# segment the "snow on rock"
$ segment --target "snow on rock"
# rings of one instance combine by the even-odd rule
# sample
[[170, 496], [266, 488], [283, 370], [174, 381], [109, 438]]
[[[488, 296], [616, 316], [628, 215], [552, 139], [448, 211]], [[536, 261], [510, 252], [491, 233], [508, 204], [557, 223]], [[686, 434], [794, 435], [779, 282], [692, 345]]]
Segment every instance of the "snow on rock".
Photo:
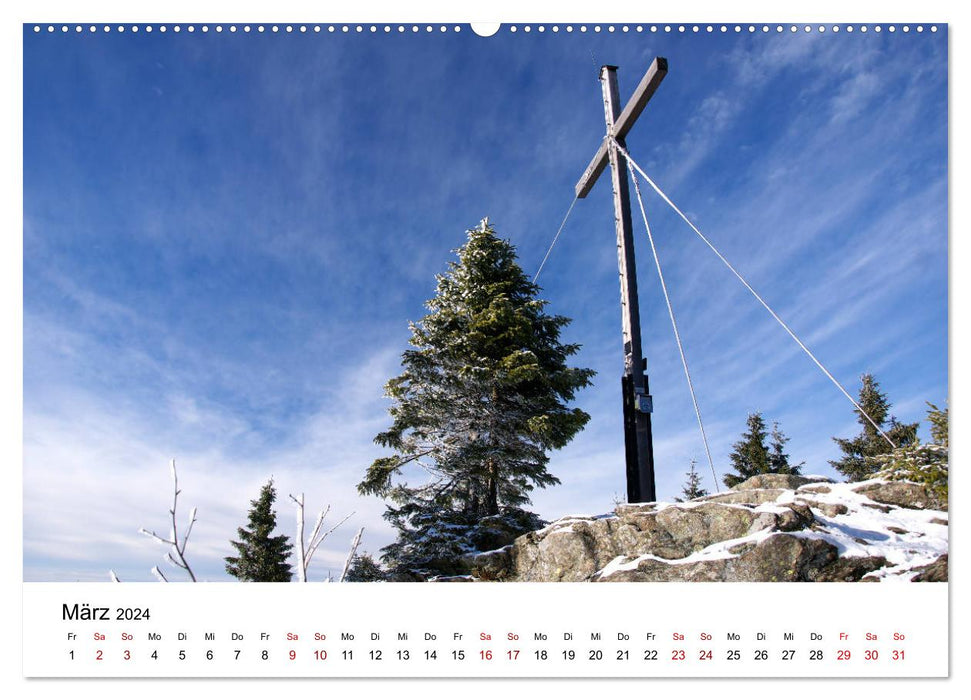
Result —
[[478, 580], [572, 581], [947, 581], [948, 518], [939, 501], [921, 484], [875, 480], [853, 483], [834, 483], [824, 477], [767, 474], [751, 478], [728, 491], [682, 503], [648, 503], [619, 505], [614, 514], [603, 516], [569, 516], [518, 538], [509, 546], [473, 557], [473, 572]]

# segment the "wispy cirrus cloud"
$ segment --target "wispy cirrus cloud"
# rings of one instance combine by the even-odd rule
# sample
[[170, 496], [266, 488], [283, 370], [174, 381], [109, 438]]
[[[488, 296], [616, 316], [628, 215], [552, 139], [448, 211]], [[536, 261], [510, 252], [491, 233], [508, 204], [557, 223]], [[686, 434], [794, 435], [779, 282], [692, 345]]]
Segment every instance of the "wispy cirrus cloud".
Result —
[[91, 580], [106, 580], [108, 565], [124, 580], [150, 580], [149, 569], [164, 557], [164, 551], [136, 531], [141, 527], [166, 534], [173, 491], [167, 461], [177, 459], [181, 490], [179, 513], [184, 520], [193, 506], [200, 513], [187, 550], [198, 575], [211, 580], [225, 578], [222, 559], [235, 551], [229, 546], [262, 484], [272, 477], [278, 490], [277, 510], [279, 530], [293, 535], [295, 511], [287, 495], [305, 492], [309, 519], [326, 504], [332, 504], [332, 520], [354, 512], [348, 523], [319, 550], [314, 569], [319, 580], [342, 566], [351, 537], [358, 527], [366, 527], [364, 545], [373, 552], [390, 539], [379, 499], [358, 497], [355, 487], [366, 467], [379, 451], [370, 441], [384, 423], [379, 379], [395, 369], [397, 355], [386, 351], [375, 355], [341, 378], [342, 396], [293, 426], [294, 435], [285, 446], [241, 456], [233, 446], [258, 429], [224, 407], [202, 410], [193, 399], [183, 396], [161, 396], [152, 411], [82, 392], [59, 391], [60, 406], [25, 412], [24, 456], [25, 550], [31, 557], [25, 565], [25, 579], [34, 580], [54, 566]]
[[[417, 318], [466, 227], [487, 214], [518, 247], [528, 274], [541, 259], [605, 127], [591, 54], [621, 65], [624, 91], [654, 55], [667, 55], [673, 70], [628, 139], [632, 153], [852, 391], [860, 371], [876, 371], [902, 419], [914, 420], [947, 389], [946, 60], [943, 41], [803, 34], [797, 36], [681, 37], [512, 37], [466, 45], [461, 37], [408, 37], [409, 42], [376, 44], [361, 36], [271, 44], [214, 36], [208, 44], [157, 42], [149, 52], [131, 36], [92, 52], [72, 44], [25, 44], [24, 419], [25, 578], [102, 580], [111, 566], [125, 579], [146, 580], [163, 553], [136, 528], [164, 528], [169, 499], [167, 460], [178, 459], [186, 506], [200, 507], [193, 547], [204, 578], [224, 578], [221, 560], [260, 485], [272, 474], [278, 486], [280, 526], [293, 531], [287, 492], [305, 491], [308, 507], [332, 502], [334, 515], [356, 514], [319, 555], [318, 579], [341, 564], [354, 526], [366, 526], [365, 544], [372, 552], [392, 539], [379, 498], [359, 498], [354, 486], [379, 450], [371, 440], [388, 422], [382, 391], [408, 341], [407, 320]], [[830, 437], [856, 432], [852, 409], [699, 241], [656, 200], [647, 201], [720, 477], [749, 411], [762, 410], [789, 433], [793, 458], [824, 474], [836, 453]], [[535, 509], [549, 519], [568, 512], [606, 512], [624, 492], [623, 438], [618, 415], [621, 358], [615, 240], [607, 179], [576, 209], [540, 280], [551, 311], [575, 318], [564, 338], [584, 345], [575, 363], [598, 370], [597, 380], [577, 401], [592, 417], [587, 429], [549, 463], [563, 485], [534, 495]], [[691, 457], [709, 481], [700, 437], [646, 246], [638, 228], [642, 317], [652, 384], [659, 495], [676, 496]], [[346, 81], [350, 64], [361, 74], [360, 86]]]

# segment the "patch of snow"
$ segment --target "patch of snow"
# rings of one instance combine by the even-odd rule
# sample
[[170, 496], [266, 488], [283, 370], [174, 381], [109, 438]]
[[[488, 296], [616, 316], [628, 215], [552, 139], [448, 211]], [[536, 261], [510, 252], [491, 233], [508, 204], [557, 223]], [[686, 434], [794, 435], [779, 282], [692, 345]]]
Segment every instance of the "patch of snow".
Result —
[[780, 500], [784, 496], [780, 496], [775, 502], [766, 502], [754, 507], [753, 512], [761, 513], [763, 512], [777, 514], [782, 514], [791, 509], [785, 505], [791, 502], [787, 500]]
[[642, 555], [625, 562], [626, 557], [622, 555], [615, 558], [599, 571], [594, 573], [594, 577], [605, 577], [617, 572], [636, 569], [640, 563], [646, 560], [653, 560], [669, 565], [688, 564], [734, 558], [740, 555], [728, 551], [740, 545], [749, 544], [757, 545], [777, 533], [765, 528], [752, 534], [739, 538], [718, 542], [688, 556], [680, 559], [667, 559], [650, 554]]
[[[793, 536], [808, 539], [821, 539], [835, 546], [841, 557], [882, 557], [888, 561], [887, 566], [868, 575], [885, 581], [908, 580], [914, 575], [912, 570], [931, 563], [948, 551], [948, 526], [934, 520], [948, 521], [948, 513], [943, 511], [911, 509], [878, 503], [857, 492], [860, 487], [882, 481], [878, 479], [851, 483], [834, 483], [822, 476], [809, 476], [814, 481], [825, 482], [830, 488], [827, 493], [786, 490], [773, 502], [764, 503], [754, 508], [738, 504], [720, 503], [725, 506], [736, 507], [756, 512], [783, 513], [790, 504], [803, 502], [810, 507], [817, 522], [815, 529], [789, 532]], [[668, 564], [688, 564], [736, 557], [729, 550], [745, 543], [757, 544], [778, 533], [765, 529], [747, 536], [714, 544], [684, 558], [671, 560], [647, 554], [632, 558], [622, 555], [613, 559], [593, 576], [597, 578], [607, 577], [617, 572], [634, 570], [644, 560], [653, 560]], [[713, 501], [704, 500], [684, 503], [655, 503], [656, 513], [672, 507], [689, 510]], [[847, 513], [835, 516], [826, 516], [814, 503], [846, 507]], [[568, 532], [567, 527], [555, 531]]]
[[[832, 484], [829, 493], [812, 493], [798, 494], [809, 500], [832, 505], [842, 505], [848, 509], [845, 514], [828, 517], [810, 504], [820, 529], [791, 533], [799, 537], [823, 539], [837, 547], [840, 556], [861, 557], [884, 557], [890, 565], [870, 575], [886, 580], [897, 578], [907, 580], [909, 576], [901, 576], [905, 571], [929, 564], [948, 551], [948, 526], [930, 521], [937, 519], [947, 519], [947, 512], [911, 509], [880, 504], [855, 491], [862, 485], [877, 483], [879, 479], [863, 482]], [[881, 508], [869, 508], [866, 504], [879, 505]], [[894, 528], [902, 532], [895, 532], [889, 528]], [[890, 508], [884, 513], [882, 508]]]

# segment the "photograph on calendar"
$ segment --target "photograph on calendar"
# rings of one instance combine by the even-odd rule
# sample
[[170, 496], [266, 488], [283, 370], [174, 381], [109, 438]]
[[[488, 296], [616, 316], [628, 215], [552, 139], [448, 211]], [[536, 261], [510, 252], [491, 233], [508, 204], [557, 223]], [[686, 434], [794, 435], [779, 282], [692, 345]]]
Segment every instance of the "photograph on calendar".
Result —
[[226, 24], [28, 24], [23, 27], [23, 571], [25, 582], [940, 582], [948, 580], [948, 34], [946, 25], [410, 25]]

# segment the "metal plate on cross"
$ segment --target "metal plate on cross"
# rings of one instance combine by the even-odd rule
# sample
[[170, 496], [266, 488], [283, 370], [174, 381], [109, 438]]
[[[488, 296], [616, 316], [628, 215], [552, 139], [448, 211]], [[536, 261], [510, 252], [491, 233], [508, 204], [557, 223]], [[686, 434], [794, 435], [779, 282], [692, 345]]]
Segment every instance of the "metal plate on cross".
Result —
[[637, 411], [643, 413], [653, 413], [653, 400], [651, 395], [647, 394], [638, 394], [636, 397], [636, 401], [635, 406]]

